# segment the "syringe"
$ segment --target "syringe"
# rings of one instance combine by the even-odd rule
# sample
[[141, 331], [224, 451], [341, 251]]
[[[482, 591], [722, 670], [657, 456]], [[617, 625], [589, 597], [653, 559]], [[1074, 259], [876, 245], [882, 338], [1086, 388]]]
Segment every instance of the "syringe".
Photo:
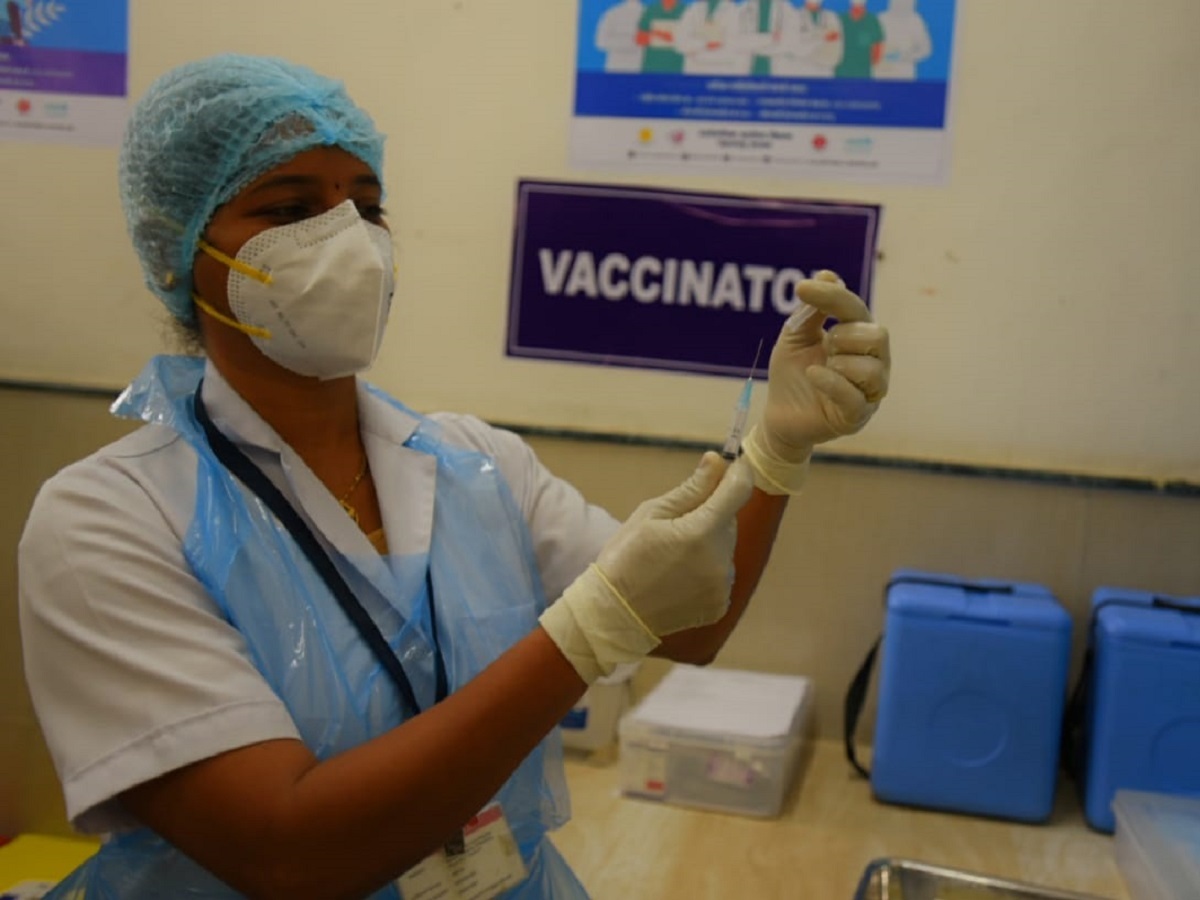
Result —
[[730, 430], [721, 452], [721, 456], [728, 461], [736, 460], [740, 453], [741, 442], [749, 412], [753, 383], [753, 376], [756, 369], [763, 342], [760, 340], [751, 369], [735, 406], [733, 419]]

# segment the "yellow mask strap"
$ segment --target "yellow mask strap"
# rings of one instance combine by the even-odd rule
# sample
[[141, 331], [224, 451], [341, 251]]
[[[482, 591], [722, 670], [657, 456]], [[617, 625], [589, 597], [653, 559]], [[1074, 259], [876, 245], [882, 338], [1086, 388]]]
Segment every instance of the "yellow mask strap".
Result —
[[273, 280], [270, 274], [254, 268], [229, 256], [211, 245], [201, 238], [197, 240], [199, 249], [206, 254], [236, 272], [266, 285], [272, 284]]
[[198, 308], [211, 317], [232, 328], [249, 336], [269, 340], [272, 336], [270, 331], [264, 328], [247, 325], [220, 312], [205, 301], [197, 294], [193, 294], [193, 300]]

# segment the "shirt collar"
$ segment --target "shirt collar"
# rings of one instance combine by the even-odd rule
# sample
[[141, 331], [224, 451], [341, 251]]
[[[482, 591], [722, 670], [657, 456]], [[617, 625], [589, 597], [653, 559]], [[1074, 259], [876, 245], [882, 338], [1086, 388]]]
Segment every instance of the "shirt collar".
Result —
[[274, 430], [233, 388], [225, 379], [210, 358], [205, 364], [202, 398], [212, 420], [229, 438], [240, 444], [266, 449], [278, 454], [284, 448], [284, 442]]
[[360, 423], [360, 429], [364, 435], [373, 435], [393, 444], [404, 445], [420, 426], [420, 420], [414, 415], [394, 405], [369, 388], [367, 383], [360, 379], [357, 383]]

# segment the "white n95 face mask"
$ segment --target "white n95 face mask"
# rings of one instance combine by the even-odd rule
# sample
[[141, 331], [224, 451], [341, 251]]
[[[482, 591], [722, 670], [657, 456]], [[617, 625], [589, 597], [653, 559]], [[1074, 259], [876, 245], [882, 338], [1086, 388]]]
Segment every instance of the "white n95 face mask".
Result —
[[229, 267], [228, 300], [236, 321], [231, 321], [197, 296], [197, 305], [208, 314], [247, 334], [259, 350], [274, 362], [298, 374], [327, 380], [361, 372], [371, 366], [379, 349], [394, 293], [395, 275], [391, 237], [387, 230], [362, 219], [353, 200], [348, 200], [322, 215], [262, 231], [244, 244], [234, 260], [201, 240], [199, 249]]

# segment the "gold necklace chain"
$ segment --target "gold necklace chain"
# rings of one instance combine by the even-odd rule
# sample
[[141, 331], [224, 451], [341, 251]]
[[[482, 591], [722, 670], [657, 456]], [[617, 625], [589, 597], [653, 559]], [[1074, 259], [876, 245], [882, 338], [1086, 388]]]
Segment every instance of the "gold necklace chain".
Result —
[[364, 478], [367, 471], [368, 465], [368, 460], [366, 454], [364, 453], [361, 466], [354, 480], [348, 489], [338, 502], [352, 520], [359, 525], [359, 516], [355, 507], [348, 500]]

